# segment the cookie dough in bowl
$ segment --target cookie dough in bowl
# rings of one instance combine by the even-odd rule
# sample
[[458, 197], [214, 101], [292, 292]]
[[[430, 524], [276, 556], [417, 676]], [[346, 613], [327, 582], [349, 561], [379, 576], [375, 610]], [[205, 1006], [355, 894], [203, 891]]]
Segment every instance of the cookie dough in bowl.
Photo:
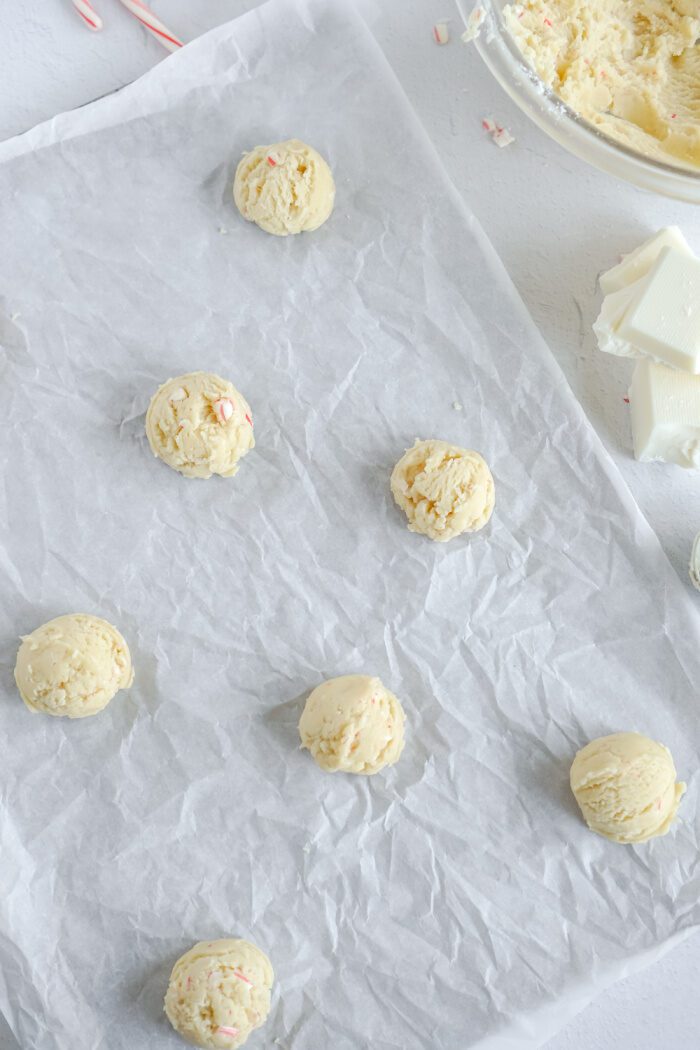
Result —
[[618, 732], [592, 741], [578, 752], [571, 767], [569, 783], [589, 829], [618, 843], [640, 843], [654, 837], [663, 835], [669, 830], [687, 785], [676, 782], [676, 770], [670, 751], [663, 745], [637, 732]]
[[146, 433], [153, 454], [186, 477], [209, 478], [214, 474], [229, 478], [237, 473], [239, 461], [254, 445], [252, 412], [246, 400], [232, 383], [212, 373], [194, 372], [167, 380], [152, 397], [146, 416]]
[[243, 1045], [253, 1031], [264, 1023], [269, 1013], [274, 973], [269, 959], [258, 947], [242, 939], [221, 939], [197, 943], [176, 962], [171, 974], [164, 1004], [165, 1012], [174, 1029], [192, 1045], [213, 1050], [235, 1050]]
[[700, 168], [700, 23], [700, 5], [697, 0], [577, 0], [524, 0], [504, 6], [503, 21], [531, 69], [569, 106], [598, 129], [623, 144], [654, 159], [692, 169]]
[[377, 677], [355, 674], [329, 679], [313, 690], [307, 700], [299, 725], [302, 747], [307, 748], [319, 766], [327, 772], [346, 772], [366, 775], [375, 773], [397, 761], [404, 747], [405, 714], [399, 701]]
[[22, 639], [16, 660], [15, 680], [22, 699], [31, 710], [57, 716], [80, 718], [96, 714], [104, 708], [120, 689], [130, 687], [134, 677], [128, 646], [119, 631], [106, 621], [95, 616], [78, 613], [60, 616], [44, 624]]
[[486, 525], [494, 509], [495, 499], [494, 481], [488, 466], [482, 456], [476, 451], [462, 448], [437, 439], [419, 440], [398, 460], [391, 477], [391, 490], [398, 506], [405, 512], [410, 530], [425, 535], [438, 542], [445, 542], [465, 532], [478, 531]]
[[236, 170], [233, 189], [234, 200], [242, 216], [267, 232], [279, 236], [283, 236], [316, 230], [328, 219], [333, 209], [335, 193], [335, 184], [329, 166], [316, 150], [296, 138], [275, 144], [256, 147], [244, 155]]

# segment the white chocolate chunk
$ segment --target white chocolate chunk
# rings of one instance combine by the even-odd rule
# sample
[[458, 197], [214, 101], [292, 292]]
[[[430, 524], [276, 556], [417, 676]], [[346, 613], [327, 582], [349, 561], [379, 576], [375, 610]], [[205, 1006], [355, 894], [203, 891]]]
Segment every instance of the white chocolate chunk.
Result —
[[621, 340], [630, 344], [650, 357], [687, 372], [700, 373], [700, 261], [667, 246], [662, 251], [647, 277], [638, 282], [637, 291], [618, 328], [618, 334]]
[[662, 460], [687, 468], [700, 468], [700, 376], [696, 376], [647, 360], [640, 360], [636, 366], [630, 390], [631, 417], [635, 456], [639, 461]]
[[606, 296], [630, 285], [648, 273], [664, 247], [671, 247], [688, 256], [692, 256], [692, 252], [679, 228], [675, 225], [661, 229], [635, 249], [623, 257], [621, 262], [601, 275], [599, 281], [602, 292]]

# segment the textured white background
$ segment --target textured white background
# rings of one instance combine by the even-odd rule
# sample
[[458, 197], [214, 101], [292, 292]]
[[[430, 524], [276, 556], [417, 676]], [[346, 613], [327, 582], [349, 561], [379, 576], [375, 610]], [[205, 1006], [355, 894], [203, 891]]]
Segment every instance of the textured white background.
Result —
[[[690, 541], [700, 525], [700, 482], [697, 475], [661, 465], [639, 465], [631, 458], [627, 408], [622, 399], [629, 381], [630, 364], [595, 353], [589, 329], [597, 308], [595, 274], [661, 224], [677, 223], [700, 252], [700, 209], [654, 198], [593, 171], [561, 151], [522, 117], [491, 79], [475, 52], [458, 43], [456, 19], [452, 22], [453, 40], [441, 49], [432, 42], [429, 30], [436, 19], [453, 13], [448, 0], [365, 0], [376, 14], [375, 33], [443, 159], [447, 171], [483, 225], [570, 382], [680, 574], [685, 577]], [[0, 140], [133, 80], [166, 54], [115, 0], [94, 0], [106, 24], [102, 34], [91, 34], [72, 11], [70, 0], [1, 0]], [[600, 998], [546, 1046], [548, 1050], [656, 1050], [696, 1046], [700, 1041], [700, 1017], [695, 978], [700, 962], [700, 939], [694, 938], [642, 974], [626, 979]], [[186, 41], [256, 4], [252, 0], [152, 0], [152, 8]], [[492, 113], [515, 132], [517, 143], [501, 152], [480, 131], [480, 118]], [[0, 1050], [17, 1050], [0, 1021]]]

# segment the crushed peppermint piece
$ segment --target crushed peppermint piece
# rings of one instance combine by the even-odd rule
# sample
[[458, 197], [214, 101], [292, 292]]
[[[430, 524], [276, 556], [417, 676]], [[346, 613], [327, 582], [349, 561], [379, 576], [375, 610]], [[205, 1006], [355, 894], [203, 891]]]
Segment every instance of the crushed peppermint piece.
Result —
[[253, 987], [253, 982], [248, 979], [240, 970], [234, 970], [233, 972], [235, 977], [239, 979], [249, 985]]
[[220, 398], [211, 405], [217, 418], [221, 424], [226, 423], [231, 417], [234, 411], [234, 404], [230, 398]]
[[448, 43], [450, 38], [449, 35], [449, 31], [446, 22], [438, 22], [433, 27], [432, 33], [435, 41], [438, 45], [443, 45]]
[[245, 417], [252, 429], [253, 426], [253, 422], [250, 416], [246, 413]]
[[482, 25], [486, 17], [486, 12], [484, 8], [478, 5], [472, 11], [467, 21], [467, 26], [465, 31], [461, 37], [462, 42], [468, 43], [474, 40], [479, 36]]
[[483, 128], [491, 135], [494, 142], [500, 148], [507, 146], [515, 141], [511, 133], [504, 127], [500, 125], [491, 117], [484, 117], [481, 122]]
[[458, 412], [463, 410], [463, 407], [461, 403], [457, 401], [454, 401], [452, 405], [453, 409]]
[[544, 23], [549, 27], [551, 28], [553, 25], [553, 24], [550, 19], [549, 19], [545, 17], [544, 19]]
[[503, 148], [511, 144], [515, 141], [514, 136], [505, 128], [499, 126], [493, 138], [495, 143], [499, 148]]
[[273, 167], [277, 165], [277, 162], [271, 156], [267, 156], [267, 162], [269, 166]]
[[223, 227], [219, 227], [218, 231], [220, 235], [225, 235], [229, 232], [227, 228]]
[[187, 393], [184, 388], [180, 387], [174, 390], [171, 394], [169, 398], [169, 402], [177, 402], [186, 399]]
[[230, 1036], [235, 1037], [239, 1034], [239, 1030], [237, 1028], [226, 1026], [217, 1026], [217, 1033]]

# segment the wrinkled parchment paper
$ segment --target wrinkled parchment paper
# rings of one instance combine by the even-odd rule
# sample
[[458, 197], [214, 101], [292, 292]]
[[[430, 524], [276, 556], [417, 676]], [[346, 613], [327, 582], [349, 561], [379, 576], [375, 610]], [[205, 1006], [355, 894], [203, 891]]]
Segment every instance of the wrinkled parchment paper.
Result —
[[[253, 1043], [297, 1050], [535, 1046], [601, 987], [687, 932], [700, 921], [696, 776], [700, 663], [698, 620], [659, 547], [539, 338], [487, 240], [449, 183], [364, 23], [343, 3], [274, 1], [190, 45], [121, 94], [56, 120], [0, 148], [3, 482], [0, 882], [0, 1004], [22, 1046], [36, 1050], [174, 1048], [180, 1045], [160, 1011], [170, 967], [192, 941], [230, 935], [249, 937], [270, 953], [278, 978], [272, 1015]], [[573, 753], [592, 736], [631, 727], [669, 744], [689, 789], [672, 835], [638, 848], [614, 846], [586, 831], [566, 782]], [[123, 631], [135, 657], [136, 684], [95, 718], [71, 723], [28, 713], [10, 678], [18, 637], [50, 617], [75, 609], [104, 615]], [[257, 445], [234, 480], [185, 480], [152, 457], [144, 437], [144, 412], [154, 387], [171, 375], [201, 367], [231, 377], [254, 406]], [[297, 725], [305, 693], [324, 677], [347, 672], [378, 673], [405, 703], [408, 745], [397, 767], [371, 779], [324, 775], [298, 746]], [[443, 547], [409, 533], [388, 492], [390, 467], [414, 437], [439, 436], [483, 451], [497, 479], [497, 508], [489, 528]], [[336, 212], [318, 234], [273, 239], [237, 217], [229, 187], [243, 149], [290, 136], [305, 138], [329, 157], [338, 185]]]

